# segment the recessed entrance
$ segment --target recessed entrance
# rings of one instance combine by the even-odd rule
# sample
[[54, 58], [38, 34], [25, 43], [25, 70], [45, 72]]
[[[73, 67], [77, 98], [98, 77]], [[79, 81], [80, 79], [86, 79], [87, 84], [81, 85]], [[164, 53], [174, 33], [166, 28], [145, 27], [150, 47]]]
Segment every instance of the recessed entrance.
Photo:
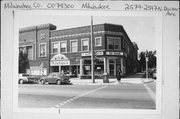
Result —
[[109, 73], [110, 77], [114, 77], [116, 73], [116, 70], [115, 72], [116, 69], [115, 64], [115, 60], [113, 59], [114, 60], [110, 59], [109, 62]]

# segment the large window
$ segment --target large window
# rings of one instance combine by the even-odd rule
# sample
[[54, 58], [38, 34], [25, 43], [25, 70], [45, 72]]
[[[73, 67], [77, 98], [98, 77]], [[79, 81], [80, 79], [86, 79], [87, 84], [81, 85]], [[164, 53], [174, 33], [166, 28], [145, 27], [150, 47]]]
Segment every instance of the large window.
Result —
[[67, 43], [65, 42], [60, 42], [60, 51], [61, 53], [66, 52], [67, 52]]
[[23, 47], [19, 47], [19, 51], [22, 51], [25, 55], [27, 52], [28, 60], [33, 60], [33, 51], [32, 46], [25, 46]]
[[59, 47], [59, 43], [55, 42], [57, 43], [52, 43], [52, 52], [53, 54], [57, 54], [58, 52]]
[[107, 42], [108, 46], [107, 44], [108, 48], [108, 49], [113, 50], [120, 50], [121, 48], [120, 49], [121, 45], [121, 41], [120, 43], [121, 39], [120, 38], [114, 37], [109, 37], [107, 38]]
[[32, 46], [27, 46], [27, 50], [28, 58], [29, 60], [33, 60], [33, 51], [32, 53], [33, 49], [32, 51]]
[[119, 41], [121, 40], [117, 39], [114, 39], [114, 49], [117, 50], [118, 50], [120, 45]]
[[45, 57], [46, 55], [46, 43], [42, 43], [40, 44], [39, 45], [39, 56], [41, 57]]
[[96, 37], [95, 40], [95, 46], [102, 46], [102, 37]]
[[89, 39], [87, 37], [86, 39], [82, 39], [82, 51], [88, 51], [89, 47]]
[[78, 50], [78, 44], [77, 40], [72, 40], [71, 43], [71, 52], [77, 52]]

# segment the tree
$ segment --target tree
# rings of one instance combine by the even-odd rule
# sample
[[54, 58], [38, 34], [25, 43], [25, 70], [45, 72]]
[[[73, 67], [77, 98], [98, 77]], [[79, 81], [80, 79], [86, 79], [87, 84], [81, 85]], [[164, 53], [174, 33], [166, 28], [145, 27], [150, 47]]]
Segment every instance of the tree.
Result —
[[148, 68], [156, 68], [156, 51], [149, 51], [148, 53], [147, 51], [148, 63]]
[[143, 71], [145, 70], [146, 66], [145, 52], [141, 51], [143, 52], [140, 52], [139, 56], [140, 60], [139, 59], [140, 70]]
[[139, 58], [140, 58], [139, 63], [141, 70], [141, 71], [145, 71], [146, 65], [146, 56], [148, 59], [148, 63], [147, 61], [148, 65], [148, 68], [155, 68], [156, 66], [156, 51], [145, 51], [147, 52], [142, 51], [141, 53], [140, 51]]
[[19, 52], [19, 73], [26, 73], [26, 69], [30, 68], [29, 67], [29, 63], [28, 56], [27, 52], [23, 52], [21, 49]]

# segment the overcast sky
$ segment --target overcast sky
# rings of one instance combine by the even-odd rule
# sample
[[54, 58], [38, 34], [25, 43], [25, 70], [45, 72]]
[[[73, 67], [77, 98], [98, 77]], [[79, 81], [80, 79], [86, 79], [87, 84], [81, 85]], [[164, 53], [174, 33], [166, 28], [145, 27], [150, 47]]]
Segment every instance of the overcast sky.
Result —
[[[136, 42], [139, 48], [139, 52], [141, 51], [152, 50], [156, 50], [156, 46], [155, 41], [156, 39], [155, 34], [156, 30], [155, 21], [154, 17], [148, 17], [126, 16], [94, 16], [93, 19], [93, 23], [95, 24], [110, 23], [115, 24], [122, 25], [127, 33], [132, 42]], [[42, 16], [38, 15], [34, 16], [30, 15], [27, 15], [20, 18], [19, 19], [19, 26], [20, 28], [30, 26], [43, 24], [47, 23], [51, 23], [57, 26], [57, 30], [71, 28], [77, 27], [90, 25], [90, 16], [57, 16], [59, 15], [52, 16], [54, 15]]]

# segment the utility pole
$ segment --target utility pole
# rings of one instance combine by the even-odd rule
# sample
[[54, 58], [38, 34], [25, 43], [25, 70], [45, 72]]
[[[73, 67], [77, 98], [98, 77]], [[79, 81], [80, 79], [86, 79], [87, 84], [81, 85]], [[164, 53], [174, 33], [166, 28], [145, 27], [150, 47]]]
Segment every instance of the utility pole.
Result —
[[93, 37], [94, 39], [93, 34], [93, 16], [91, 16], [91, 75], [92, 83], [95, 83], [94, 72], [94, 46]]
[[146, 64], [146, 79], [148, 79], [148, 62], [147, 51], [146, 52], [145, 56]]

